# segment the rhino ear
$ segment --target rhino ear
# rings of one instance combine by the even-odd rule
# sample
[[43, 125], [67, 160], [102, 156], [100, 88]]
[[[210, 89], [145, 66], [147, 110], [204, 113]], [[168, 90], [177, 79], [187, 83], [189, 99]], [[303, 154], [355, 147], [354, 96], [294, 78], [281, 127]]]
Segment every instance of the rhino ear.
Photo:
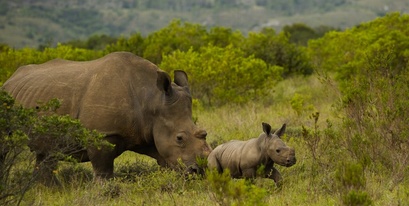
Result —
[[179, 86], [183, 87], [187, 87], [189, 86], [188, 81], [188, 77], [187, 75], [184, 71], [180, 70], [175, 70], [174, 73], [174, 82]]
[[283, 124], [281, 128], [275, 131], [275, 132], [273, 133], [279, 137], [281, 137], [284, 133], [286, 129], [286, 124]]
[[164, 91], [166, 95], [170, 95], [172, 92], [171, 79], [169, 75], [165, 72], [161, 71], [157, 71], [157, 86], [163, 93]]
[[271, 126], [267, 123], [262, 122], [262, 125], [264, 133], [268, 136], [271, 134]]

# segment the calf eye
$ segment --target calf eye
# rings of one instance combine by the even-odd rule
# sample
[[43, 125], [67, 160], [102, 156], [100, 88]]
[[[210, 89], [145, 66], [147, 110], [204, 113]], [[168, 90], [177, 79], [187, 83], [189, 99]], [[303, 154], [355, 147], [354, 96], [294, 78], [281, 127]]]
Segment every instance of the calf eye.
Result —
[[279, 153], [280, 153], [280, 149], [276, 149], [276, 152]]
[[182, 142], [183, 140], [183, 136], [181, 135], [177, 135], [177, 137], [176, 138], [178, 142]]

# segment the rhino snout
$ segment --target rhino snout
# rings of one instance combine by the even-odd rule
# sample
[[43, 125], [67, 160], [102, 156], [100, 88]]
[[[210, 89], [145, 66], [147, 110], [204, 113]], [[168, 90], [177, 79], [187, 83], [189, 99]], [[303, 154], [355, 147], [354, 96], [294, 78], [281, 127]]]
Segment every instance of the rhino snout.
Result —
[[292, 147], [290, 150], [290, 153], [286, 160], [285, 166], [288, 167], [289, 167], [295, 164], [296, 162], [295, 151]]
[[194, 164], [190, 166], [187, 169], [187, 173], [190, 174], [200, 174], [200, 175], [204, 174], [204, 170], [197, 165], [198, 164]]
[[293, 157], [291, 157], [287, 158], [285, 166], [288, 167], [289, 167], [295, 164], [296, 163], [296, 159], [294, 155]]

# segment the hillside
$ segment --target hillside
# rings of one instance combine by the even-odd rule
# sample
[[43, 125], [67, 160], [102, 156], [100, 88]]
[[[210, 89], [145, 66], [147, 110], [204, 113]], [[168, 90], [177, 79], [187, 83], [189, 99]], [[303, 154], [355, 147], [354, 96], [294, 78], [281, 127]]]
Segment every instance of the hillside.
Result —
[[0, 0], [0, 42], [16, 48], [29, 47], [37, 47], [41, 45], [54, 45], [59, 42], [63, 42], [74, 39], [85, 39], [94, 34], [105, 34], [111, 36], [128, 36], [133, 33], [139, 33], [146, 35], [167, 25], [171, 20], [175, 18], [194, 23], [199, 23], [209, 27], [216, 26], [224, 26], [246, 33], [250, 31], [257, 31], [264, 27], [272, 27], [278, 31], [285, 25], [302, 22], [312, 27], [324, 25], [344, 29], [375, 18], [389, 12], [398, 11], [405, 13], [409, 12], [409, 3], [405, 0], [397, 0], [392, 2], [387, 0], [307, 0], [302, 2], [281, 0], [223, 0], [219, 1], [209, 0], [188, 1], [176, 0], [158, 0], [154, 1], [142, 0], [120, 0], [116, 1], [106, 0], [61, 1], [43, 0], [38, 1], [24, 0]]

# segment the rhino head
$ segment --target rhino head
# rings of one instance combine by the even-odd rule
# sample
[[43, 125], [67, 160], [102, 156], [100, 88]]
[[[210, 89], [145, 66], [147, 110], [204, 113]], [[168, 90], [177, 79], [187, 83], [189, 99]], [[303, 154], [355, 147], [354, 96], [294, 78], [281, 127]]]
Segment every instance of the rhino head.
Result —
[[286, 124], [283, 124], [281, 128], [277, 130], [273, 133], [271, 133], [271, 126], [268, 124], [263, 122], [262, 125], [264, 133], [261, 135], [265, 135], [267, 140], [266, 143], [267, 143], [266, 147], [268, 156], [276, 163], [282, 166], [290, 167], [296, 163], [295, 153], [294, 149], [288, 146], [282, 141], [281, 137], [284, 133], [286, 128]]
[[199, 168], [196, 162], [198, 158], [207, 158], [212, 149], [207, 143], [206, 140], [207, 133], [204, 129], [199, 129], [195, 124], [192, 118], [192, 98], [190, 94], [187, 75], [185, 72], [178, 70], [174, 72], [174, 83], [172, 83], [168, 74], [164, 72], [158, 72], [157, 86], [163, 93], [160, 104], [159, 106], [155, 106], [157, 114], [158, 114], [154, 121], [153, 130], [154, 142], [157, 150], [162, 159], [157, 162], [162, 166], [167, 166], [173, 168], [177, 168], [182, 165], [187, 166], [190, 172], [198, 172]]

